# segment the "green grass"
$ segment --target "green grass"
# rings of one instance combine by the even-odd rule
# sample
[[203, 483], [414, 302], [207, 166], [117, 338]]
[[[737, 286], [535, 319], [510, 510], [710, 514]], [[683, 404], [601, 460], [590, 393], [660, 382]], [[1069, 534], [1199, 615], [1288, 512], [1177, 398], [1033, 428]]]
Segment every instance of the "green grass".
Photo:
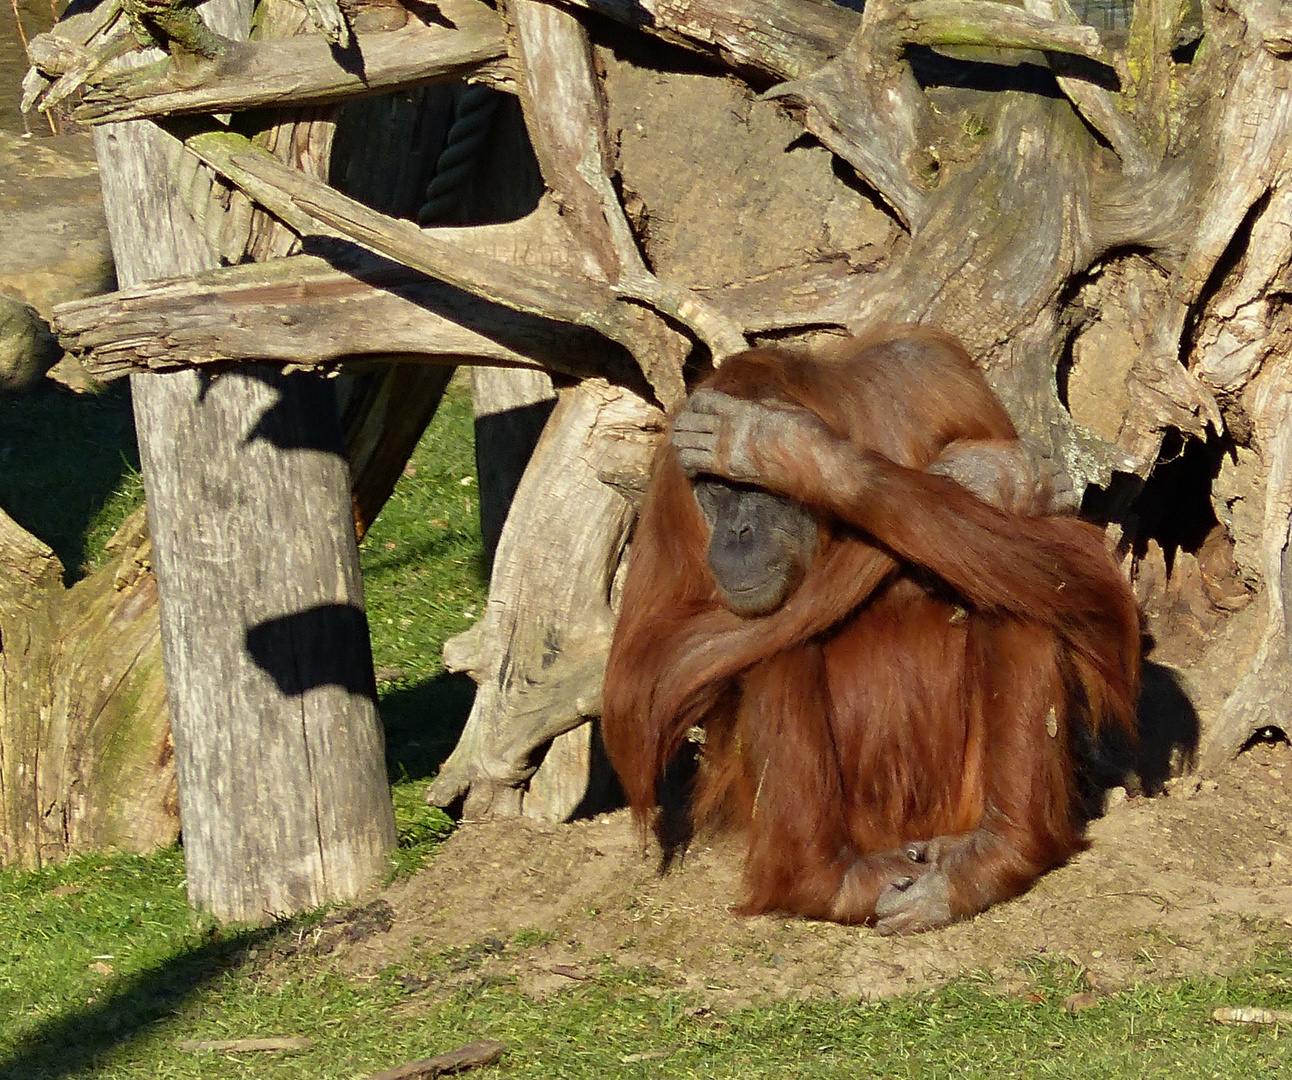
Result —
[[362, 542], [361, 557], [376, 668], [387, 670], [396, 684], [408, 685], [435, 676], [441, 669], [439, 647], [445, 638], [468, 628], [482, 612], [487, 583], [482, 559], [469, 388], [452, 382], [428, 431], [417, 448], [391, 498]]
[[[478, 970], [486, 954], [522, 955], [548, 940], [540, 930], [437, 957], [412, 957], [375, 978], [347, 977], [332, 957], [293, 948], [309, 939], [309, 918], [263, 930], [220, 929], [191, 919], [184, 902], [182, 858], [174, 850], [147, 857], [86, 858], [35, 873], [0, 873], [0, 1077], [27, 1080], [65, 1076], [350, 1078], [482, 1038], [499, 1039], [510, 1047], [502, 1063], [485, 1077], [606, 1077], [819, 1078], [891, 1077], [1222, 1078], [1284, 1074], [1292, 1065], [1292, 1031], [1225, 1028], [1210, 1022], [1212, 1008], [1230, 1003], [1292, 1008], [1292, 952], [1275, 947], [1232, 977], [1148, 983], [1105, 997], [1092, 1009], [1070, 1016], [1062, 1002], [1083, 984], [1071, 965], [1038, 961], [1025, 966], [1026, 990], [1003, 996], [987, 977], [963, 979], [939, 990], [876, 1004], [840, 999], [773, 1003], [724, 1013], [709, 1010], [650, 968], [627, 968], [606, 961], [592, 979], [540, 1000]], [[309, 1036], [314, 1045], [300, 1053], [236, 1054], [182, 1050], [180, 1041], [281, 1036]]]
[[432, 776], [457, 740], [475, 692], [469, 677], [444, 673], [440, 654], [445, 639], [470, 627], [483, 611], [487, 588], [479, 528], [472, 413], [468, 386], [455, 379], [393, 493], [362, 543], [360, 550], [374, 661], [380, 680], [380, 704], [388, 740], [388, 763], [392, 781], [416, 781]]

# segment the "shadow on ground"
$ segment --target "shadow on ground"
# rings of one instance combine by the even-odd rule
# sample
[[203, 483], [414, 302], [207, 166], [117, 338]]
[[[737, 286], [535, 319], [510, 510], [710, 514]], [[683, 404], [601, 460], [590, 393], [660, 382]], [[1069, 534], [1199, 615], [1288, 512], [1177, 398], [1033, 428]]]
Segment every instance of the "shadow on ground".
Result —
[[64, 566], [67, 585], [81, 578], [88, 547], [107, 538], [85, 535], [111, 496], [121, 485], [126, 474], [138, 474], [139, 463], [128, 382], [122, 379], [100, 395], [79, 395], [54, 384], [11, 398], [0, 398], [0, 505], [19, 525], [52, 547]]
[[387, 770], [391, 782], [424, 779], [435, 775], [454, 748], [463, 730], [475, 697], [475, 684], [466, 674], [443, 673], [414, 685], [388, 688], [379, 692], [379, 710], [385, 727]]
[[69, 1010], [42, 1024], [17, 1045], [7, 1060], [0, 1058], [0, 1080], [43, 1080], [85, 1074], [95, 1070], [114, 1049], [142, 1033], [148, 1027], [171, 1016], [192, 995], [222, 973], [244, 962], [250, 949], [291, 933], [297, 923], [283, 922], [270, 927], [215, 933], [207, 943], [165, 962], [114, 982], [99, 1001]]

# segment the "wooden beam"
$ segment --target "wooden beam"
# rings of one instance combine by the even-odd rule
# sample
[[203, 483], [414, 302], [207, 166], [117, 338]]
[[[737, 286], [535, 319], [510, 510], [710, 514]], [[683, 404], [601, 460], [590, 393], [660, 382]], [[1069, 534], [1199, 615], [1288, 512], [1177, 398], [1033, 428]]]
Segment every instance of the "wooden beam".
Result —
[[302, 255], [268, 262], [209, 270], [194, 277], [154, 283], [58, 306], [54, 320], [63, 348], [77, 356], [96, 379], [107, 381], [139, 371], [163, 371], [261, 362], [302, 367], [327, 367], [368, 357], [429, 363], [536, 367], [576, 376], [621, 376], [633, 366], [629, 355], [593, 331], [512, 311], [386, 261], [367, 257], [365, 265], [342, 267], [317, 256]]

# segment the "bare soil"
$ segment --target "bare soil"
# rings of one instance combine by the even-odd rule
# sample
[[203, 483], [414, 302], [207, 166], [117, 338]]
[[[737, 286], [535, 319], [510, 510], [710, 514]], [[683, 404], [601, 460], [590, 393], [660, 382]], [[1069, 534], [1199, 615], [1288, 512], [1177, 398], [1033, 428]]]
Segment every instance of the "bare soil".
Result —
[[867, 927], [845, 927], [788, 917], [738, 917], [728, 908], [741, 897], [741, 852], [735, 843], [694, 849], [680, 867], [660, 876], [655, 849], [644, 849], [626, 811], [565, 825], [543, 825], [517, 819], [463, 824], [423, 872], [382, 892], [394, 916], [388, 928], [336, 947], [341, 965], [356, 973], [375, 973], [393, 965], [448, 990], [474, 982], [504, 979], [539, 997], [599, 974], [605, 962], [653, 970], [653, 985], [692, 992], [714, 1008], [730, 1008], [769, 998], [836, 994], [868, 1000], [927, 988], [964, 973], [986, 972], [1003, 990], [1026, 982], [1020, 962], [1037, 956], [1068, 960], [1084, 968], [1091, 986], [1109, 990], [1138, 980], [1231, 970], [1258, 949], [1292, 937], [1292, 749], [1284, 744], [1257, 745], [1213, 779], [1181, 778], [1154, 798], [1127, 798], [1116, 788], [1107, 813], [1090, 827], [1091, 848], [1041, 880], [1029, 893], [957, 926], [907, 938], [883, 938]]

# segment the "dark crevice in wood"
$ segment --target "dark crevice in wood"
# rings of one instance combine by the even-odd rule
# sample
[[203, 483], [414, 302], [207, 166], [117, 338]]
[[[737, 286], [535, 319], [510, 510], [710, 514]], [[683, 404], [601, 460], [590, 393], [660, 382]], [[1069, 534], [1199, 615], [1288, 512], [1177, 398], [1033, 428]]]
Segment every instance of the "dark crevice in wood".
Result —
[[1180, 349], [1181, 363], [1187, 363], [1187, 359], [1193, 352], [1196, 335], [1213, 298], [1217, 295], [1230, 277], [1241, 272], [1243, 262], [1249, 247], [1256, 222], [1260, 220], [1269, 204], [1272, 194], [1267, 188], [1256, 201], [1249, 207], [1221, 255], [1217, 260], [1192, 306], [1182, 332]]
[[1292, 738], [1289, 738], [1288, 725], [1268, 725], [1258, 729], [1244, 742], [1239, 751], [1241, 753], [1250, 750], [1259, 745], [1279, 744], [1292, 745]]
[[941, 86], [995, 93], [1014, 91], [1055, 98], [1063, 96], [1053, 72], [1037, 64], [1026, 62], [1012, 65], [989, 61], [965, 60], [945, 55], [927, 46], [912, 45], [907, 47], [906, 58], [922, 88]]
[[1200, 34], [1197, 38], [1178, 47], [1170, 53], [1172, 62], [1178, 65], [1191, 65], [1205, 37], [1204, 33]]
[[[666, 41], [631, 30], [620, 23], [593, 11], [587, 11], [581, 18], [594, 45], [608, 49], [619, 59], [636, 67], [663, 73], [726, 76], [730, 70], [707, 53], [674, 42]], [[762, 79], [770, 85], [774, 80], [763, 74]]]
[[1069, 387], [1075, 356], [1075, 342], [1078, 335], [1076, 328], [1069, 328], [1063, 339], [1062, 345], [1056, 365], [1055, 374], [1055, 389], [1060, 402], [1064, 409], [1071, 413], [1071, 407], [1069, 393]]
[[1107, 485], [1090, 484], [1085, 490], [1080, 509], [1080, 517], [1104, 527], [1114, 524], [1126, 527], [1131, 509], [1143, 490], [1146, 480], [1132, 473], [1115, 472]]
[[1143, 558], [1151, 541], [1156, 541], [1164, 551], [1168, 573], [1172, 570], [1178, 552], [1197, 554], [1209, 534], [1218, 524], [1212, 501], [1212, 486], [1220, 471], [1222, 459], [1233, 450], [1231, 440], [1211, 436], [1205, 441], [1185, 437], [1173, 430], [1166, 434], [1158, 461], [1130, 510], [1135, 520], [1133, 548], [1136, 558]]

